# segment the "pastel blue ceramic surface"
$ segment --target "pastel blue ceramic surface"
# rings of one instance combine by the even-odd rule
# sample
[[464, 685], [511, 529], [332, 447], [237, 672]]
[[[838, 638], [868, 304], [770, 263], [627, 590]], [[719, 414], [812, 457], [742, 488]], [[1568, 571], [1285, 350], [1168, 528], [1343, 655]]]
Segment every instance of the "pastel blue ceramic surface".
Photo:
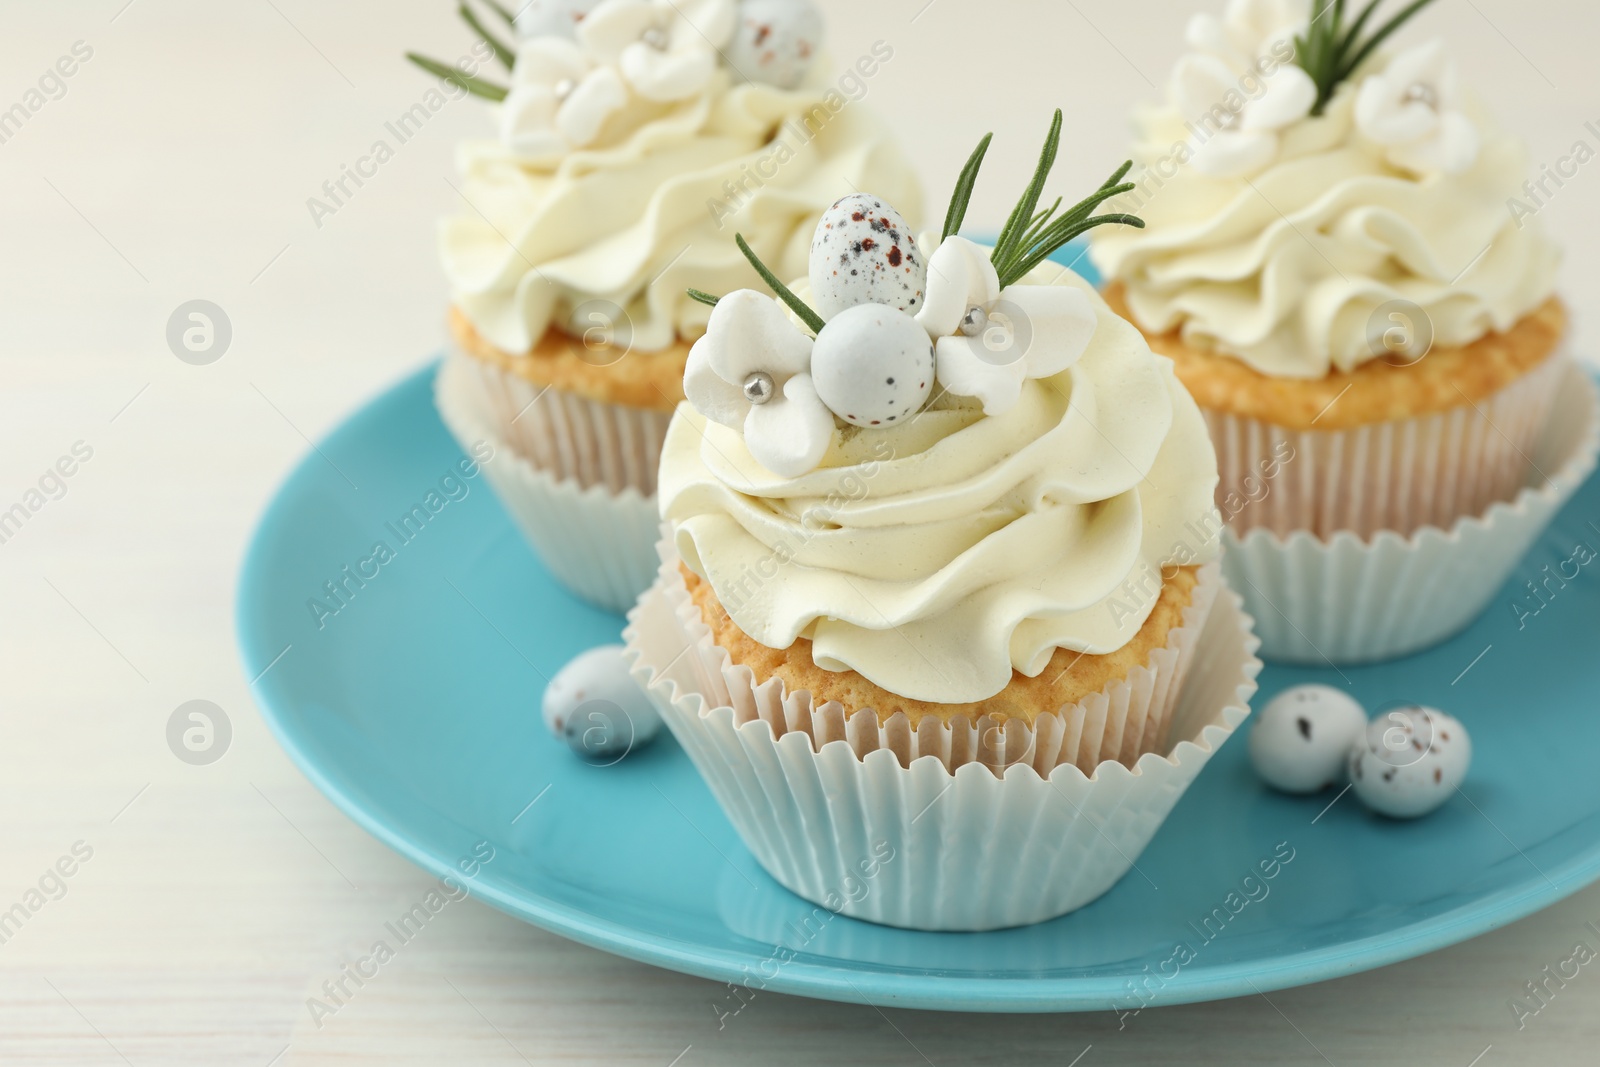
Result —
[[[575, 601], [553, 582], [523, 543], [482, 478], [449, 480], [462, 456], [431, 407], [431, 368], [403, 381], [353, 416], [295, 469], [262, 518], [241, 574], [238, 624], [245, 672], [275, 736], [312, 782], [369, 832], [436, 876], [455, 872], [479, 900], [587, 944], [680, 971], [814, 997], [940, 1009], [1012, 1011], [1100, 1010], [1228, 997], [1322, 980], [1422, 954], [1530, 914], [1600, 877], [1600, 714], [1596, 714], [1594, 652], [1600, 621], [1600, 563], [1591, 564], [1540, 607], [1523, 583], [1571, 556], [1578, 541], [1600, 550], [1600, 483], [1578, 493], [1482, 619], [1450, 643], [1401, 661], [1345, 671], [1268, 668], [1260, 698], [1311, 680], [1345, 686], [1372, 711], [1398, 700], [1433, 704], [1459, 717], [1473, 733], [1476, 760], [1464, 791], [1429, 819], [1400, 824], [1369, 815], [1349, 795], [1293, 799], [1269, 792], [1250, 771], [1242, 737], [1225, 745], [1121, 884], [1085, 909], [1037, 927], [985, 934], [918, 934], [834, 916], [818, 923], [811, 906], [780, 887], [755, 863], [670, 734], [612, 767], [585, 766], [543, 730], [538, 707], [545, 680], [579, 650], [617, 640], [623, 620]], [[432, 490], [444, 505], [403, 544], [395, 529]], [[346, 603], [319, 620], [307, 603], [344, 579]], [[457, 867], [487, 840], [495, 858], [469, 879]], [[387, 563], [366, 563], [379, 541], [391, 550]], [[357, 588], [344, 566], [376, 573]]]

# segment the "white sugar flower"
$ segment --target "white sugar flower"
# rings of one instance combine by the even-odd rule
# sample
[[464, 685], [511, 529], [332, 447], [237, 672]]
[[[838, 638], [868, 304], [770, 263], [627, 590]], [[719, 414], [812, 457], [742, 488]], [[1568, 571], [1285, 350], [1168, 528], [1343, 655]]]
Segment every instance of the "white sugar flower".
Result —
[[646, 99], [667, 102], [685, 99], [702, 91], [718, 66], [719, 51], [730, 42], [736, 20], [734, 0], [604, 0], [578, 25], [578, 39], [598, 58], [616, 64], [633, 90]]
[[1457, 174], [1469, 169], [1478, 157], [1480, 135], [1470, 120], [1459, 111], [1459, 93], [1456, 72], [1441, 43], [1434, 40], [1396, 55], [1382, 72], [1367, 77], [1361, 85], [1354, 111], [1359, 132], [1383, 147], [1390, 163], [1420, 175], [1436, 173]]
[[610, 67], [596, 66], [576, 42], [556, 37], [540, 37], [526, 41], [519, 47], [512, 71], [512, 85], [501, 107], [501, 138], [504, 144], [519, 155], [540, 160], [555, 159], [574, 147], [584, 147], [595, 140], [607, 119], [627, 103], [627, 90], [617, 72]]
[[1192, 16], [1186, 28], [1185, 39], [1191, 48], [1216, 55], [1241, 72], [1251, 67], [1257, 59], [1274, 54], [1281, 56], [1293, 46], [1294, 37], [1304, 31], [1307, 21], [1305, 0], [1230, 0], [1222, 17], [1203, 11]]
[[1218, 178], [1245, 175], [1261, 170], [1275, 158], [1279, 144], [1278, 131], [1307, 116], [1318, 98], [1315, 83], [1301, 67], [1286, 62], [1267, 76], [1250, 75], [1263, 87], [1257, 96], [1246, 95], [1242, 75], [1214, 55], [1195, 53], [1183, 57], [1174, 69], [1171, 86], [1172, 101], [1184, 119], [1199, 131], [1192, 139], [1193, 165], [1201, 172]]
[[705, 417], [743, 432], [747, 449], [757, 461], [779, 477], [797, 477], [817, 468], [828, 448], [835, 429], [834, 416], [818, 397], [809, 369], [813, 340], [792, 323], [777, 300], [747, 288], [722, 297], [711, 312], [705, 335], [692, 346], [686, 367], [683, 387], [689, 403]]
[[1065, 286], [1012, 285], [1002, 290], [987, 250], [959, 236], [946, 238], [929, 259], [925, 304], [915, 318], [934, 341], [937, 380], [950, 392], [979, 399], [986, 415], [1001, 415], [1017, 404], [1025, 379], [1049, 377], [1067, 369], [1079, 359], [1096, 329], [1096, 313], [1085, 292]]

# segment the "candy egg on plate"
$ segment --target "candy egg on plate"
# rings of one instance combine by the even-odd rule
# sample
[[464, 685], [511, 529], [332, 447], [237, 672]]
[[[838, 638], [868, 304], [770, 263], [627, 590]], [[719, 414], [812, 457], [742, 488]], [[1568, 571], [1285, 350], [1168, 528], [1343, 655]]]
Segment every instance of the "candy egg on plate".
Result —
[[1276, 695], [1257, 715], [1249, 737], [1249, 754], [1258, 773], [1271, 786], [1285, 792], [1298, 794], [1315, 793], [1341, 778], [1350, 751], [1366, 729], [1366, 713], [1361, 704], [1342, 691], [1326, 685], [1310, 684], [1291, 687]]
[[1353, 792], [1370, 809], [1393, 818], [1414, 818], [1431, 812], [1446, 802], [1465, 779], [1473, 755], [1470, 737], [1459, 721], [1436, 709], [1413, 705], [1382, 713], [1368, 725], [1363, 742], [1349, 754], [1348, 768]]
[[590, 649], [573, 658], [551, 678], [542, 698], [542, 714], [547, 728], [583, 758], [592, 762], [616, 762], [633, 749], [652, 741], [662, 726], [654, 706], [631, 678], [621, 645], [606, 645]]

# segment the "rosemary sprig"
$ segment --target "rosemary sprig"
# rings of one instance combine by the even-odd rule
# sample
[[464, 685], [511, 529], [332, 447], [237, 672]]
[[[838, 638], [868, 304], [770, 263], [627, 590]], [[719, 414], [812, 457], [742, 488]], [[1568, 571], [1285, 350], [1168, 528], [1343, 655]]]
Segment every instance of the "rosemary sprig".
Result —
[[[1007, 264], [1008, 268], [1003, 274], [997, 265], [997, 272], [1016, 280], [1024, 276], [1045, 260], [1054, 251], [1088, 230], [1103, 224], [1123, 224], [1143, 229], [1143, 220], [1131, 214], [1117, 213], [1095, 216], [1092, 212], [1107, 200], [1135, 188], [1133, 184], [1121, 181], [1131, 168], [1132, 161], [1126, 161], [1091, 195], [1078, 203], [1057, 219], [1022, 243], [1021, 247], [1028, 250], [1019, 259]], [[1054, 205], [1050, 210], [1044, 213], [1040, 225], [1049, 220], [1055, 209]], [[1003, 279], [1002, 284], [1011, 284]]]
[[472, 75], [468, 75], [449, 65], [414, 52], [406, 52], [406, 58], [425, 71], [452, 83], [468, 92], [495, 102], [503, 101], [508, 94], [508, 89]]
[[1001, 231], [991, 254], [991, 260], [1000, 276], [1002, 289], [1006, 284], [1003, 268], [1010, 260], [1021, 254], [1023, 233], [1034, 224], [1036, 206], [1049, 172], [1052, 168], [1058, 151], [1063, 115], [1057, 108], [1034, 174]]
[[[1347, 79], [1369, 56], [1379, 45], [1432, 0], [1415, 0], [1397, 15], [1373, 34], [1343, 66], [1340, 72], [1340, 79]], [[1368, 9], [1376, 6], [1379, 0], [1373, 0]]]
[[[1353, 39], [1359, 38], [1367, 23], [1378, 7], [1380, 0], [1370, 0], [1346, 32], [1346, 36]], [[1342, 7], [1335, 15], [1342, 18]]]
[[482, 23], [475, 12], [462, 0], [458, 7], [458, 14], [468, 25], [493, 51], [496, 57], [508, 71], [512, 68], [515, 60], [515, 51], [495, 37]]
[[735, 234], [736, 244], [756, 271], [779, 298], [803, 321], [810, 327], [814, 334], [820, 332], [826, 323], [821, 316], [802, 301], [763, 263], [750, 247], [741, 234]]
[[[1136, 187], [1123, 181], [1133, 163], [1126, 161], [1093, 193], [1058, 216], [1062, 201], [1059, 197], [1048, 208], [1038, 209], [1039, 198], [1058, 153], [1063, 116], [1057, 109], [1033, 176], [1011, 213], [990, 255], [1002, 288], [1019, 280], [1069, 241], [1098, 225], [1119, 224], [1143, 228], [1144, 220], [1127, 213], [1092, 214], [1104, 202]], [[985, 135], [959, 176], [946, 218], [943, 238], [958, 231], [992, 135]]]
[[693, 300], [715, 308], [721, 298], [700, 290], [692, 288], [688, 288], [685, 293]]
[[982, 139], [963, 167], [957, 181], [947, 213], [941, 236], [941, 240], [958, 233], [968, 206], [978, 172], [992, 139], [993, 133], [988, 133]]
[[1345, 0], [1314, 0], [1314, 15], [1303, 36], [1295, 36], [1296, 61], [1310, 76], [1317, 88], [1318, 95], [1311, 114], [1321, 115], [1339, 85], [1350, 78], [1379, 46], [1432, 0], [1413, 0], [1363, 41], [1361, 36], [1382, 0], [1370, 0], [1352, 23], [1344, 25]]
[[1048, 209], [1044, 209], [1036, 213], [1028, 230], [1019, 242], [1022, 247], [1029, 247], [1034, 242], [1043, 228], [1059, 207], [1062, 201], [1062, 197], [1058, 197]]

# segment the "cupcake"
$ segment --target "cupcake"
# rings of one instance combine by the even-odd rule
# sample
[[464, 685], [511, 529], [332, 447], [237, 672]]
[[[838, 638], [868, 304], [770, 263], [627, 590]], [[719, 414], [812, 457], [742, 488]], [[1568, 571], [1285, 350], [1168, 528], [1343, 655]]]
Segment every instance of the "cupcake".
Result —
[[640, 680], [761, 864], [787, 888], [833, 911], [909, 928], [978, 930], [1042, 921], [1091, 901], [1122, 877], [1219, 743], [1244, 719], [1256, 669], [1248, 620], [1219, 574], [1215, 460], [1200, 413], [1164, 360], [1075, 273], [1045, 261], [1051, 251], [1096, 224], [1139, 220], [1093, 210], [1122, 191], [1122, 170], [1066, 214], [1037, 206], [1060, 139], [1058, 111], [1038, 169], [993, 250], [957, 235], [988, 139], [964, 169], [942, 231], [915, 240], [887, 197], [851, 195], [822, 216], [811, 244], [806, 300], [758, 264], [778, 298], [745, 289], [716, 299], [705, 336], [695, 343], [661, 459], [660, 498], [665, 528], [658, 579], [632, 612], [625, 638]]
[[487, 467], [492, 484], [552, 573], [578, 595], [612, 610], [624, 610], [650, 581], [655, 569], [656, 475], [662, 439], [677, 402], [691, 342], [703, 333], [710, 310], [686, 296], [688, 287], [724, 291], [760, 281], [728, 237], [737, 230], [777, 269], [804, 268], [807, 241], [818, 215], [854, 182], [882, 189], [916, 215], [919, 194], [908, 164], [858, 99], [895, 52], [881, 41], [841, 74], [821, 59], [821, 21], [810, 0], [533, 0], [499, 26], [463, 7], [463, 14], [508, 70], [502, 82], [465, 60], [454, 67], [413, 55], [454, 93], [471, 92], [494, 101], [499, 137], [463, 143], [458, 153], [460, 209], [440, 225], [440, 247], [450, 286], [452, 350], [440, 372], [436, 399], [446, 422], [462, 442], [488, 439], [505, 459]]
[[[1356, 662], [1404, 654], [1447, 637], [1471, 621], [1594, 459], [1581, 446], [1592, 407], [1590, 382], [1565, 356], [1566, 311], [1554, 292], [1558, 254], [1525, 204], [1526, 153], [1462, 87], [1444, 47], [1433, 42], [1386, 52], [1381, 47], [1422, 4], [1379, 26], [1369, 11], [1349, 22], [1337, 6], [1308, 22], [1310, 4], [1279, 0], [1231, 0], [1224, 16], [1195, 15], [1165, 104], [1139, 113], [1135, 189], [1116, 203], [1146, 219], [1145, 229], [1098, 231], [1090, 254], [1108, 280], [1106, 299], [1168, 357], [1205, 415], [1219, 458], [1218, 504], [1229, 526], [1228, 567], [1260, 625], [1264, 653], [1289, 660]], [[1570, 445], [1537, 462], [1549, 438]], [[1556, 407], [1562, 390], [1578, 393], [1578, 402]]]

